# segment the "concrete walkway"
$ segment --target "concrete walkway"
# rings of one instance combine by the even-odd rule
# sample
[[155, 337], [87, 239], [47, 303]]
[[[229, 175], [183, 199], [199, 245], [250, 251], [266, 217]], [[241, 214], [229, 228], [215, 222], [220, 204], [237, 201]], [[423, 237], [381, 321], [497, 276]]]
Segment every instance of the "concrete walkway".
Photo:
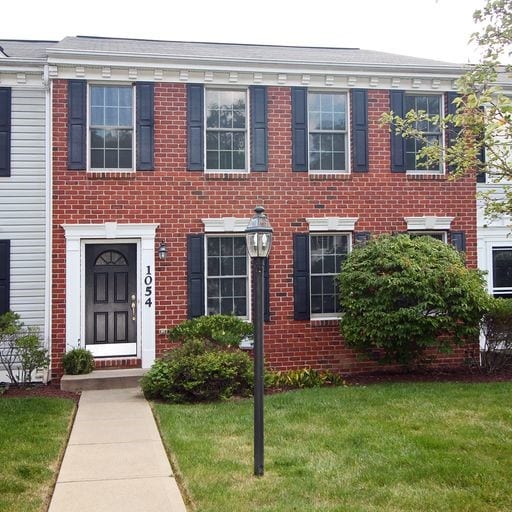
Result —
[[48, 512], [187, 512], [183, 500], [175, 480], [150, 408], [138, 388], [82, 392], [76, 417]]

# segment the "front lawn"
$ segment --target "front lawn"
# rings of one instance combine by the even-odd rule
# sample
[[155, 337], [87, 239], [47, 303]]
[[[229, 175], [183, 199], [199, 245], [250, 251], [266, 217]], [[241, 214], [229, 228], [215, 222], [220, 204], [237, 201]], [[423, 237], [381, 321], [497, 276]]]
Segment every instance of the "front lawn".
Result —
[[261, 478], [253, 477], [252, 416], [252, 401], [248, 400], [201, 405], [154, 405], [164, 441], [175, 458], [178, 475], [191, 500], [191, 509], [200, 512], [296, 511], [381, 512], [512, 511], [512, 399], [512, 382], [479, 384], [439, 383], [412, 384], [408, 383], [314, 389], [273, 395], [265, 398], [265, 475]]
[[0, 512], [42, 512], [46, 510], [56, 476], [60, 456], [65, 446], [75, 405], [72, 400], [56, 398], [0, 398]]

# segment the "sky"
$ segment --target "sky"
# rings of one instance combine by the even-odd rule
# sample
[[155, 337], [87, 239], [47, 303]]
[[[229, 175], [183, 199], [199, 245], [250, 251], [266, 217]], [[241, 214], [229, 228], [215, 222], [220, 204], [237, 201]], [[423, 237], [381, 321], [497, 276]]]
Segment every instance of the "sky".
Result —
[[474, 10], [483, 6], [485, 0], [216, 0], [16, 0], [3, 3], [0, 12], [1, 20], [0, 39], [59, 40], [66, 36], [80, 35], [186, 41], [192, 41], [361, 48], [459, 63], [475, 62], [477, 55], [468, 44], [469, 36], [476, 28], [472, 18]]

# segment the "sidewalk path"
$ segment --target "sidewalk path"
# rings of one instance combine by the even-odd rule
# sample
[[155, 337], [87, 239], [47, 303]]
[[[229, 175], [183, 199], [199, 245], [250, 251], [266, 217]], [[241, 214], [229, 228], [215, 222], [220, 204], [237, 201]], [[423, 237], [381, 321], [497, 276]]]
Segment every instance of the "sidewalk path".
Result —
[[139, 389], [82, 391], [77, 414], [48, 512], [187, 512], [183, 500], [175, 480], [150, 408]]

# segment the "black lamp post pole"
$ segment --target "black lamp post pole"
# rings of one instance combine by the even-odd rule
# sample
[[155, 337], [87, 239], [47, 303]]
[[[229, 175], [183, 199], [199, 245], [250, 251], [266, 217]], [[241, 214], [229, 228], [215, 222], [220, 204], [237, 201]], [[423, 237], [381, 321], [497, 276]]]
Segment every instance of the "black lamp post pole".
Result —
[[264, 299], [263, 288], [264, 284], [263, 271], [264, 257], [253, 257], [253, 268], [255, 280], [254, 331], [254, 437], [254, 476], [263, 476], [264, 472], [264, 407], [263, 403], [264, 397], [264, 331], [263, 327], [264, 313]]

